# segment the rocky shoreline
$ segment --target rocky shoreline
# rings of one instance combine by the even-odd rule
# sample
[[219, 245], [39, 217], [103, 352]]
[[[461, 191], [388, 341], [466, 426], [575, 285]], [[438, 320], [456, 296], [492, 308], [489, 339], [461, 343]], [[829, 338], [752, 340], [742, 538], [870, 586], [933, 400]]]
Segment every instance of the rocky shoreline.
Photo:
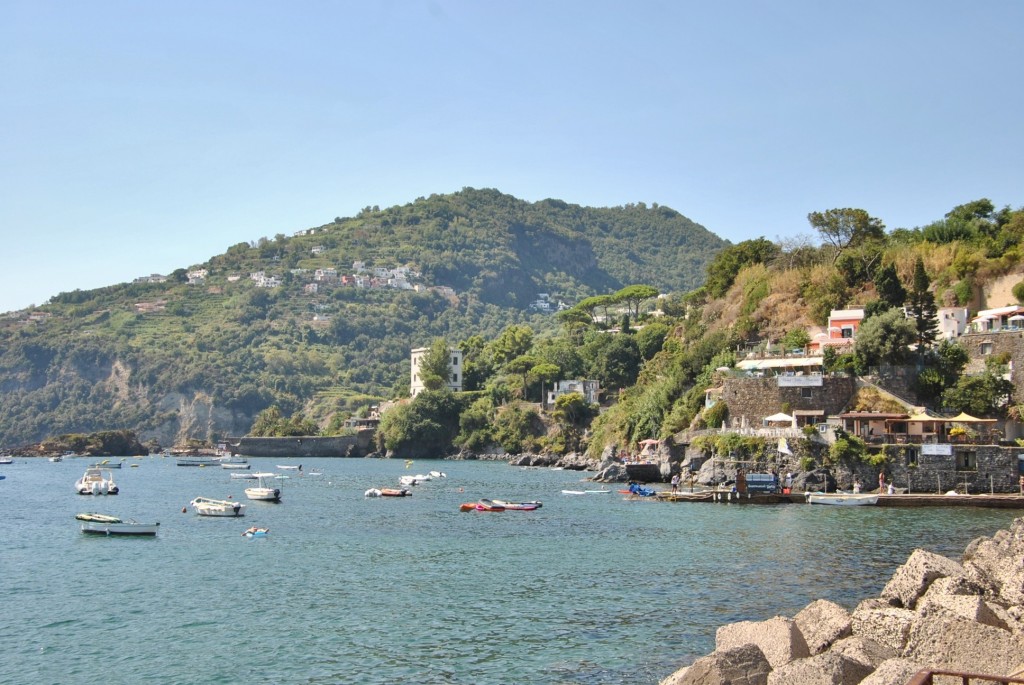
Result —
[[1024, 635], [1024, 518], [1017, 518], [1008, 529], [970, 542], [959, 562], [918, 548], [893, 575], [878, 597], [864, 600], [852, 612], [830, 601], [816, 600], [791, 618], [779, 616], [760, 622], [747, 621], [722, 626], [717, 630], [715, 651], [661, 681], [662, 685], [905, 685], [921, 670], [945, 670], [1006, 677], [1024, 677]]

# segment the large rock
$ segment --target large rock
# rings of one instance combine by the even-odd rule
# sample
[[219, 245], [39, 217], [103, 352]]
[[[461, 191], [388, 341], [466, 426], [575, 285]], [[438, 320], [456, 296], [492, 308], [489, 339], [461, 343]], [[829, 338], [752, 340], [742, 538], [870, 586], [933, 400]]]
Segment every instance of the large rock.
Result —
[[1024, 651], [1024, 636], [941, 612], [913, 624], [903, 656], [927, 664], [931, 667], [997, 675], [1007, 675], [1016, 668]]
[[815, 656], [790, 662], [771, 672], [768, 677], [768, 685], [857, 685], [873, 671], [871, 667], [841, 654], [833, 652], [827, 652]]
[[1024, 555], [1024, 519], [1016, 519], [1008, 530], [1000, 531], [990, 539], [979, 539], [972, 542], [965, 552], [965, 569], [968, 577], [983, 586], [990, 598], [999, 597], [1006, 603], [1013, 605], [1024, 605], [1024, 566], [1019, 562]]
[[904, 685], [918, 672], [926, 667], [912, 659], [896, 658], [884, 662], [870, 675], [862, 681], [860, 685]]
[[717, 650], [710, 655], [697, 659], [691, 666], [681, 669], [662, 681], [659, 685], [767, 685], [771, 666], [763, 653], [755, 644], [746, 644], [723, 650]]
[[912, 626], [920, 618], [915, 612], [905, 609], [890, 607], [883, 609], [858, 609], [854, 611], [852, 619], [853, 633], [860, 638], [869, 639], [892, 650], [897, 655], [901, 654], [907, 643]]
[[793, 619], [804, 639], [811, 655], [815, 655], [825, 651], [836, 641], [850, 635], [852, 628], [852, 621], [850, 613], [844, 608], [837, 604], [826, 600], [817, 600], [800, 611]]
[[753, 644], [758, 646], [774, 669], [793, 660], [811, 656], [806, 641], [793, 620], [785, 617], [778, 616], [761, 622], [744, 621], [720, 627], [716, 633], [716, 651], [725, 650], [747, 644]]
[[931, 583], [940, 578], [964, 576], [966, 570], [958, 563], [948, 558], [917, 548], [908, 559], [894, 574], [881, 593], [882, 598], [897, 606], [913, 609], [917, 601], [927, 590]]
[[1008, 631], [1011, 630], [1006, 622], [998, 616], [980, 596], [944, 595], [940, 594], [930, 595], [926, 593], [918, 605], [918, 612], [925, 617], [931, 616], [938, 612], [943, 612], [975, 622]]
[[890, 659], [898, 656], [895, 650], [866, 637], [858, 636], [850, 636], [835, 643], [832, 647], [831, 651], [845, 656], [861, 663], [873, 669]]

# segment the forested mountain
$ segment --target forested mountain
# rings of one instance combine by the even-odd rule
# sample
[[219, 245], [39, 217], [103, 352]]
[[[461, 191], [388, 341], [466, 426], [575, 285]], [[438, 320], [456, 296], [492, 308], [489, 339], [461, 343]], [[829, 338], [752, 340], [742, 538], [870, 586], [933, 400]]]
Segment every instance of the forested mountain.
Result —
[[246, 433], [259, 412], [276, 405], [285, 416], [299, 411], [325, 425], [368, 403], [407, 392], [409, 350], [443, 337], [454, 342], [476, 334], [489, 339], [513, 323], [527, 324], [538, 332], [558, 328], [553, 314], [530, 306], [544, 296], [552, 309], [641, 282], [664, 292], [684, 292], [701, 285], [709, 259], [728, 244], [670, 208], [640, 204], [611, 208], [586, 208], [551, 199], [531, 204], [493, 190], [466, 189], [386, 209], [370, 208], [322, 226], [230, 247], [225, 253], [161, 278], [153, 277], [94, 290], [62, 293], [34, 311], [14, 312], [0, 319], [0, 446], [14, 446], [56, 434], [127, 428], [166, 444], [191, 437], [207, 440]]

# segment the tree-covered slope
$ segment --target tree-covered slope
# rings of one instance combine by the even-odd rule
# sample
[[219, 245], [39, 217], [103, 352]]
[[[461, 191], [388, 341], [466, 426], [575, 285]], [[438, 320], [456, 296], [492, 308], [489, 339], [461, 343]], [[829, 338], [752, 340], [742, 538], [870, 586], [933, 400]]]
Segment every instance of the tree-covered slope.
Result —
[[585, 208], [553, 200], [529, 203], [492, 190], [464, 190], [382, 210], [370, 208], [320, 227], [236, 245], [203, 263], [179, 269], [162, 282], [140, 282], [61, 294], [33, 312], [15, 312], [0, 320], [0, 446], [18, 445], [57, 434], [127, 428], [166, 443], [188, 437], [207, 439], [246, 432], [259, 412], [274, 404], [287, 414], [301, 409], [324, 422], [377, 399], [401, 394], [408, 386], [409, 350], [441, 336], [454, 342], [475, 334], [492, 338], [510, 324], [525, 323], [539, 331], [556, 327], [553, 315], [529, 308], [542, 292], [570, 305], [581, 298], [611, 292], [631, 283], [648, 283], [665, 292], [689, 290], [702, 282], [705, 264], [725, 243], [678, 213], [663, 207]]

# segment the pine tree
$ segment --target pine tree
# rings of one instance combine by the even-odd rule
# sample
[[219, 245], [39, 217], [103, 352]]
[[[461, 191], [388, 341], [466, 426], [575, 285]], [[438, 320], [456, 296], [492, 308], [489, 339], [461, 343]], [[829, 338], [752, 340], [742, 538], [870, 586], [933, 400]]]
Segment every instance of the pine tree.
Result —
[[931, 347], [937, 339], [938, 329], [937, 308], [935, 302], [934, 295], [930, 290], [930, 280], [925, 269], [922, 258], [918, 257], [915, 265], [912, 289], [909, 295], [910, 312], [914, 320], [916, 331], [917, 349], [919, 358], [924, 354], [925, 350]]

